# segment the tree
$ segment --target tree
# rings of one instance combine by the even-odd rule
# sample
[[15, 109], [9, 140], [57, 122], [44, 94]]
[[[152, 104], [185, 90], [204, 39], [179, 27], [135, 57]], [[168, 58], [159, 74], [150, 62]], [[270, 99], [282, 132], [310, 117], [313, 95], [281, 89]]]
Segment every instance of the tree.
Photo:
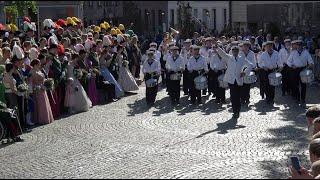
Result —
[[185, 4], [182, 4], [182, 6], [179, 6], [178, 13], [178, 28], [179, 28], [181, 32], [180, 36], [182, 39], [186, 39], [187, 38], [192, 37], [193, 34], [196, 30], [196, 22], [192, 19], [192, 15], [190, 11], [189, 12], [190, 7], [192, 9], [189, 5], [189, 3], [187, 7]]
[[5, 7], [5, 11], [7, 15], [8, 20], [11, 22], [15, 22], [17, 18], [17, 17], [21, 17], [26, 15], [28, 14], [28, 10], [31, 10], [32, 13], [36, 13], [37, 8], [36, 1], [11, 1], [8, 6]]

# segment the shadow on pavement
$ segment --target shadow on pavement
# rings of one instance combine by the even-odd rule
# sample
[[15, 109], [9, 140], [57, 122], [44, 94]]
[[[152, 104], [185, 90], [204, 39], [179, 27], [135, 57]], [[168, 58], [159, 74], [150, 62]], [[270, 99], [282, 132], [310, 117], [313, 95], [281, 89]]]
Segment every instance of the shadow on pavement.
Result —
[[131, 104], [127, 104], [130, 109], [129, 113], [128, 111], [128, 116], [134, 116], [138, 114], [142, 114], [148, 111], [151, 108], [148, 106], [147, 105], [145, 96], [143, 99], [137, 100], [133, 103]]
[[[295, 102], [291, 96], [282, 96], [277, 94], [276, 99], [276, 103], [279, 104], [284, 105], [285, 109], [278, 110], [282, 121], [288, 121], [292, 124], [268, 130], [273, 136], [262, 139], [260, 142], [266, 144], [270, 147], [279, 148], [288, 145], [282, 149], [286, 154], [288, 159], [290, 156], [299, 154], [298, 155], [303, 165], [306, 169], [310, 167], [309, 157], [303, 153], [308, 147], [309, 142], [307, 130], [307, 124], [305, 114], [307, 108], [320, 102], [319, 93], [319, 87], [313, 86], [308, 86], [307, 91], [307, 96], [306, 101], [308, 105], [306, 107], [299, 105]], [[265, 178], [273, 178], [277, 177], [282, 178], [287, 178], [289, 174], [287, 168], [288, 160], [281, 160], [283, 161], [269, 161], [259, 162], [261, 167], [266, 171]], [[282, 92], [278, 90], [277, 90], [277, 92]]]
[[218, 132], [218, 134], [227, 134], [228, 132], [229, 131], [241, 128], [245, 128], [246, 126], [236, 124], [238, 123], [238, 119], [234, 118], [231, 118], [231, 119], [223, 123], [218, 123], [217, 125], [218, 127], [216, 129], [203, 133], [196, 137], [196, 138], [200, 138], [206, 135], [214, 132]]

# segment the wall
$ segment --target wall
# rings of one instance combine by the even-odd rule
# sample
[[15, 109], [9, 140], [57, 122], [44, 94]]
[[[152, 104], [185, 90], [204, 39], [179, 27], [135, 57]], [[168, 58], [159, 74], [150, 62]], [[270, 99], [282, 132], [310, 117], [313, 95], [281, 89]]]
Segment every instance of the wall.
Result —
[[85, 15], [84, 18], [87, 23], [97, 25], [100, 21], [101, 20], [107, 20], [105, 19], [116, 21], [123, 16], [123, 2], [121, 1], [85, 1], [84, 4], [83, 11]]
[[[219, 33], [220, 32], [224, 29], [224, 25], [229, 23], [229, 5], [228, 1], [186, 1], [185, 2], [186, 5], [189, 2], [191, 7], [192, 7], [192, 16], [198, 19], [202, 22], [206, 22], [208, 29], [210, 30], [214, 29], [214, 24], [213, 9], [216, 9], [216, 29]], [[174, 24], [176, 25], [178, 22], [177, 16], [178, 12], [178, 8], [177, 1], [169, 1], [168, 4], [168, 9], [169, 13], [168, 18], [168, 22], [171, 22], [171, 9], [174, 9]], [[204, 10], [208, 10], [209, 11], [209, 15], [207, 17], [203, 11], [205, 11]], [[225, 22], [224, 21], [224, 9], [226, 9], [226, 22]], [[195, 15], [195, 8], [197, 12], [197, 18]]]

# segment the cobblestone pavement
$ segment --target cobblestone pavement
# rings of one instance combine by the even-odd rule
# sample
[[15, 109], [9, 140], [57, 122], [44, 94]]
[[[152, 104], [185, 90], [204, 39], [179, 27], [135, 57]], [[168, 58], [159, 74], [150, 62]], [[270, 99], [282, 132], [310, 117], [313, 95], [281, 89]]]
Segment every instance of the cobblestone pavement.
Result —
[[[172, 107], [164, 89], [159, 92], [155, 106], [148, 109], [145, 102], [144, 94], [145, 88], [141, 87], [137, 95], [132, 95], [108, 105], [94, 107], [88, 112], [79, 114], [56, 121], [52, 124], [36, 128], [31, 132], [22, 136], [25, 141], [0, 147], [0, 178], [287, 178], [287, 162], [289, 156], [298, 154], [306, 165], [308, 160], [306, 132], [305, 109], [297, 105], [288, 97], [282, 97], [277, 93], [275, 108], [271, 109], [260, 100], [259, 92], [257, 88], [252, 89], [252, 100], [250, 108], [245, 108], [237, 122], [231, 119], [231, 105], [218, 106], [210, 99], [206, 98], [206, 104], [199, 106], [187, 105], [187, 98], [183, 96], [180, 107]], [[308, 92], [314, 96], [307, 98], [308, 106], [318, 103], [319, 97], [318, 87], [311, 87]], [[226, 95], [229, 99], [229, 90]]]

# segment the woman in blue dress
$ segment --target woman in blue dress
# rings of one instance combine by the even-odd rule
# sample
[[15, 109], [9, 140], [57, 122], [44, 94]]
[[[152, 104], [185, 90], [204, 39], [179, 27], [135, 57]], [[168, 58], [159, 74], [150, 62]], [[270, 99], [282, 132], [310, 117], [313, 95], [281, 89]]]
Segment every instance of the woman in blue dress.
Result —
[[104, 42], [105, 45], [100, 58], [100, 63], [101, 73], [105, 80], [106, 80], [115, 85], [116, 98], [119, 98], [123, 96], [124, 95], [124, 91], [123, 90], [112, 74], [110, 72], [108, 69], [108, 68], [110, 65], [112, 58], [112, 56], [110, 52], [111, 50], [111, 48], [108, 44], [107, 46]]

